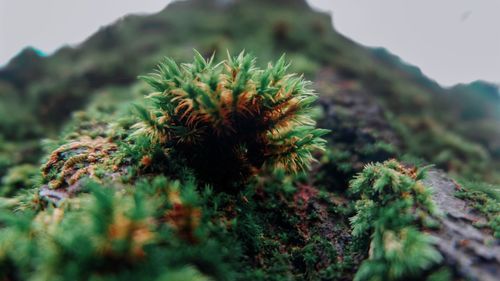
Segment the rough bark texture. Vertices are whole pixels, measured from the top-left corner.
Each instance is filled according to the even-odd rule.
[[[444,257],[444,261],[460,275],[468,279],[486,281],[496,281],[500,280],[500,240],[495,238],[487,231],[482,231],[472,225],[476,222],[485,221],[485,218],[468,206],[467,202],[454,196],[454,194],[460,187],[443,172],[438,170],[430,170],[424,183],[433,190],[433,198],[437,206],[443,213],[441,220],[441,230],[431,233],[437,239],[437,247]]]

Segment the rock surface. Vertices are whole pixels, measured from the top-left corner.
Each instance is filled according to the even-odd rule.
[[[430,233],[437,239],[437,247],[444,257],[445,262],[450,266],[456,270],[458,274],[468,279],[486,281],[496,281],[500,280],[500,240],[495,238],[489,233],[481,230],[473,226],[476,222],[485,222],[485,218],[468,206],[467,202],[454,196],[454,193],[460,189],[460,186],[443,172],[438,170],[429,171],[424,183],[433,190],[433,198],[437,206],[444,215],[440,218],[441,224],[441,230]]]

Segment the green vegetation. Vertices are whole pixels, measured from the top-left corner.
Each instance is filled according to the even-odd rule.
[[[283,57],[274,65],[269,65],[267,69],[261,70],[255,67],[255,60],[252,56],[241,53],[236,57],[228,56],[227,61],[214,65],[213,58],[206,60],[197,52],[193,63],[179,66],[171,59],[166,59],[158,68],[158,73],[142,78],[157,91],[147,97],[154,103],[151,109],[138,108],[142,122],[132,126],[138,130],[133,135],[147,136],[153,144],[159,144],[168,150],[168,154],[180,155],[195,171],[200,180],[217,185],[227,185],[245,181],[249,176],[256,173],[263,165],[284,169],[291,172],[302,171],[310,167],[312,159],[312,151],[323,149],[325,141],[319,138],[328,131],[314,128],[315,123],[309,116],[312,104],[316,99],[315,94],[308,88],[309,84],[300,77],[286,73],[288,66]]]
[[[180,187],[178,182],[169,182],[165,178],[159,177],[151,181],[139,181],[134,189],[127,188],[119,192],[93,183],[86,184],[91,193],[68,201],[58,208],[49,207],[37,213],[29,211],[12,216],[10,212],[4,210],[1,216],[0,255],[2,280],[170,280],[167,276],[178,276],[179,280],[211,280],[192,266],[197,265],[210,271],[215,280],[233,280],[224,261],[229,259],[234,253],[222,250],[224,246],[206,236],[199,235],[194,233],[217,232],[218,226],[212,226],[200,212],[199,205],[203,202],[194,189],[194,185],[188,183]],[[185,263],[194,265],[186,268]],[[196,243],[190,241],[198,237]]]
[[[433,246],[431,237],[419,231],[416,225],[427,227],[436,226],[437,222],[431,218],[436,213],[429,191],[421,182],[426,169],[406,168],[395,160],[391,160],[383,163],[367,165],[363,171],[355,177],[351,183],[350,192],[359,199],[355,203],[356,214],[351,220],[353,227],[353,236],[363,242],[371,237],[369,258],[361,264],[354,280],[407,280],[413,278],[424,280],[428,270],[441,262],[442,258],[438,251]]]
[[[180,280],[184,281],[233,280],[287,281],[292,280],[451,280],[459,273],[446,266],[429,233],[441,227],[429,189],[422,184],[426,163],[433,163],[451,173],[480,183],[465,182],[456,196],[463,198],[488,219],[488,225],[475,225],[499,237],[499,188],[482,182],[499,183],[499,138],[498,89],[481,82],[444,89],[384,50],[373,50],[355,44],[332,29],[330,16],[311,10],[303,0],[244,0],[238,1],[190,0],[175,2],[157,15],[128,17],[99,31],[78,48],[65,47],[49,57],[42,57],[35,49],[27,49],[0,71],[0,280]],[[137,81],[136,75],[150,70],[160,60],[155,72]],[[177,63],[190,60],[192,48],[199,49],[191,63]],[[234,57],[224,53],[245,51]]]
[[[193,100],[193,110],[187,111],[181,106],[191,99],[179,100],[179,87],[164,89],[147,110],[179,121],[174,129],[180,129],[181,122],[203,117],[198,122],[185,124],[199,130],[198,138],[181,141],[183,130],[173,130],[173,123],[165,122],[155,128],[166,134],[156,139],[151,131],[145,133],[143,120],[130,115],[131,104],[125,101],[123,106],[110,99],[111,108],[98,99],[99,107],[92,105],[86,111],[75,114],[73,120],[64,130],[60,140],[47,144],[48,155],[41,169],[40,179],[1,200],[0,231],[0,265],[3,279],[40,280],[72,280],[79,279],[102,280],[162,280],[173,274],[182,280],[274,280],[339,278],[354,266],[354,262],[336,263],[337,252],[332,242],[321,237],[320,228],[304,225],[297,229],[297,223],[308,218],[306,201],[319,192],[313,188],[296,193],[305,184],[302,172],[308,169],[314,151],[321,151],[324,141],[318,137],[325,131],[316,129],[308,111],[315,97],[302,78],[286,73],[287,66],[283,59],[263,71],[253,67],[253,57],[242,54],[225,62],[230,78],[221,70],[207,68],[212,64],[196,53],[195,64],[181,64],[185,76],[176,77],[186,83],[185,87],[199,87]],[[214,192],[219,174],[200,174],[199,169],[181,154],[182,143],[190,144],[199,161],[217,164],[218,156],[208,154],[193,141],[218,143],[228,135],[239,142],[223,153],[244,153],[244,146],[260,136],[268,140],[266,164],[256,178],[238,172],[241,178],[233,179],[240,189]],[[206,114],[211,110],[200,102],[207,98],[219,99],[214,109],[228,110],[230,118],[212,123]],[[208,90],[200,83],[215,76],[221,92]],[[20,167],[17,173],[12,171],[4,184],[12,186],[19,182],[15,175],[23,171]],[[325,198],[320,200],[326,216],[335,215],[335,211],[327,209],[330,199]],[[258,124],[254,131],[243,124]],[[240,139],[242,129],[251,136]],[[319,260],[315,255],[324,252],[327,256]],[[146,110],[135,107],[143,118]],[[191,67],[207,67],[193,73]],[[240,98],[233,110],[233,97]],[[157,174],[163,174],[179,180],[170,180]],[[247,79],[240,91],[239,87],[241,79]],[[214,187],[205,187],[205,182],[214,183]],[[143,87],[135,87],[138,92],[144,94]],[[221,163],[234,166],[241,162]],[[243,159],[252,155],[237,155]]]
[[[285,52],[292,63],[292,71],[302,73],[311,80],[325,69],[331,69],[336,80],[334,87],[355,83],[383,106],[384,112],[393,116],[394,127],[402,139],[401,147],[403,153],[422,158],[442,168],[470,178],[494,183],[500,181],[496,173],[500,157],[497,140],[500,136],[498,108],[499,100],[495,87],[481,82],[444,89],[423,75],[417,68],[406,65],[398,58],[381,49],[368,49],[358,45],[339,34],[331,27],[331,17],[308,8],[306,3],[300,0],[266,1],[228,1],[224,4],[216,0],[192,0],[173,3],[160,13],[148,16],[129,16],[114,25],[103,28],[78,48],[64,47],[50,57],[43,57],[34,49],[27,49],[0,71],[0,176],[10,167],[24,163],[37,163],[42,153],[38,140],[48,137],[54,138],[75,110],[82,110],[97,96],[101,96],[110,89],[133,87],[138,73],[145,73],[165,55],[184,62],[191,57],[190,50],[195,47],[205,56],[216,53],[216,60],[221,60],[227,50],[234,52],[245,50],[259,58],[261,68],[268,61],[273,61]]]
[[[484,183],[470,182],[466,180],[461,180],[462,188],[457,192],[456,196],[465,200],[467,200],[470,206],[478,211],[486,217],[488,221],[486,226],[490,228],[496,238],[500,239],[500,187],[486,184]]]
[[[28,164],[16,166],[8,170],[8,172],[3,178],[3,180],[0,186],[0,196],[4,196],[9,197],[14,195],[24,188],[29,188],[33,187],[37,184],[35,179],[39,172],[38,167]]]

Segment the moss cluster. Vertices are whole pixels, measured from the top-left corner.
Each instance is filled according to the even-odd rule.
[[[362,168],[368,162],[380,162],[407,153],[469,178],[500,182],[496,167],[500,162],[497,89],[477,83],[444,89],[384,50],[373,50],[358,45],[332,30],[331,17],[308,8],[306,0],[241,0],[237,1],[193,0],[177,1],[156,15],[126,17],[118,24],[104,28],[77,48],[67,47],[44,59],[35,49],[27,49],[0,70],[0,196],[0,250],[0,280],[290,280],[347,280],[356,279],[446,280],[446,272],[435,271],[440,261],[425,230],[434,224],[428,193],[421,185],[419,172],[391,161]],[[498,234],[498,203],[471,187],[458,194],[487,216],[491,230]],[[165,54],[182,61],[189,60],[193,46],[201,51],[191,63],[179,64],[170,59],[163,60],[155,73],[143,78],[157,91],[153,93],[134,77],[149,70]],[[316,79],[314,86],[321,92],[319,126],[334,132],[324,137],[325,131],[314,128],[312,106],[316,97],[308,82],[288,70]],[[40,174],[33,166],[19,164],[40,162],[42,138],[53,137],[72,115],[72,119],[57,140],[47,143],[45,163]],[[260,57],[259,61],[246,54],[224,57],[224,51],[244,49]],[[266,66],[285,51],[293,64],[289,67],[283,59]],[[135,116],[129,109],[131,100],[138,104]],[[348,193],[348,183],[358,171],[359,175]],[[327,136],[329,143],[324,154],[320,152]],[[322,161],[313,165],[313,155]],[[481,188],[492,196],[491,188]],[[203,59],[215,53],[214,59]]]
[[[456,192],[456,196],[467,201],[471,206],[482,214],[485,215],[488,221],[487,226],[492,230],[494,238],[500,239],[500,187],[482,183],[463,181],[463,188]]]
[[[142,78],[158,91],[147,96],[153,104],[149,109],[137,108],[143,121],[135,126],[138,130],[133,134],[146,136],[154,143],[159,143],[172,154],[177,154],[186,159],[187,164],[194,169],[199,179],[217,185],[227,185],[231,183],[242,182],[266,165],[272,168],[282,168],[291,172],[303,171],[309,167],[312,160],[311,152],[323,149],[325,141],[320,137],[328,131],[314,128],[315,123],[310,116],[311,105],[318,98],[309,88],[309,82],[293,74],[287,74],[288,65],[283,57],[263,70],[255,67],[255,58],[250,55],[241,53],[236,57],[230,57],[218,64],[213,64],[213,58],[207,61],[197,52],[193,63],[178,65],[171,59],[167,59],[159,65],[157,73]]]
[[[428,236],[421,232],[422,228],[433,226],[433,207],[427,190],[421,183],[422,171],[405,167],[394,160],[368,166],[351,182],[351,202],[343,189],[333,191],[324,173],[343,155],[322,154],[329,164],[309,169],[313,153],[321,150],[325,142],[321,137],[326,131],[314,128],[310,110],[315,97],[301,77],[286,73],[287,65],[282,59],[264,69],[255,67],[253,57],[245,55],[230,57],[218,65],[196,54],[194,63],[178,65],[169,59],[160,65],[158,73],[145,79],[160,91],[149,95],[146,103],[135,107],[140,117],[131,116],[129,110],[119,107],[111,109],[104,105],[74,115],[75,122],[67,127],[61,140],[52,144],[41,172],[41,181],[10,198],[0,201],[0,278],[7,280],[177,280],[343,280],[355,278],[359,280],[402,280],[418,276],[441,277],[432,267],[439,264],[440,258]],[[380,143],[362,146],[365,155],[378,154]],[[137,87],[139,93],[144,93],[143,87]],[[349,174],[356,169],[349,166]]]
[[[222,250],[225,246],[211,236],[223,230],[210,224],[206,215],[196,211],[185,211],[199,209],[204,201],[195,190],[195,186],[191,183],[181,184],[158,177],[153,180],[137,182],[135,188],[126,188],[118,192],[112,188],[101,186],[95,183],[87,183],[86,188],[92,192],[67,201],[58,208],[49,207],[37,213],[31,212],[23,212],[13,217],[10,212],[2,211],[0,218],[2,226],[0,230],[0,276],[5,280],[170,280],[169,277],[177,276],[178,280],[209,280],[207,274],[218,280],[231,280],[235,273],[228,269],[228,260],[234,258],[235,253]],[[196,241],[186,239],[186,235],[197,237]],[[200,273],[200,269],[205,270],[205,274]]]
[[[371,236],[369,258],[362,263],[356,275],[354,280],[406,280],[417,277],[423,280],[429,277],[426,272],[443,259],[440,254],[434,247],[431,237],[419,231],[418,225],[425,227],[435,226],[436,222],[432,220],[435,210],[429,191],[421,182],[425,171],[406,167],[394,160],[390,160],[383,163],[369,165],[351,181],[350,191],[358,198],[355,205],[356,215],[351,218],[353,229],[353,236],[364,241]]]
[[[56,189],[67,186],[73,186],[84,176],[96,178],[104,176],[99,174],[99,165],[108,166],[116,172],[119,168],[119,159],[112,157],[118,150],[117,145],[108,139],[102,138],[92,139],[88,137],[84,137],[77,141],[68,143],[55,150],[50,154],[49,159],[42,167],[42,175],[51,189]],[[110,177],[111,175],[105,175]],[[114,161],[111,163],[107,162]]]
[[[73,280],[78,279],[101,280],[167,280],[165,276],[179,276],[180,280],[273,280],[338,278],[352,267],[352,263],[337,263],[335,259],[342,257],[333,241],[321,238],[321,230],[333,214],[323,199],[320,207],[323,214],[307,224],[298,223],[309,219],[309,204],[315,202],[318,191],[311,187],[303,191],[303,176],[289,176],[310,166],[313,151],[322,148],[324,142],[320,137],[325,131],[315,129],[308,113],[315,97],[303,79],[287,73],[284,59],[264,70],[255,69],[253,58],[247,55],[229,58],[224,69],[217,68],[197,54],[194,64],[183,65],[176,78],[185,82],[182,86],[154,94],[156,101],[141,113],[142,121],[137,122],[124,111],[116,119],[94,108],[85,113],[75,115],[76,122],[68,127],[61,141],[54,143],[41,170],[41,182],[33,189],[28,188],[16,197],[2,202],[0,253],[1,277],[5,279],[38,280]],[[237,171],[234,180],[240,189],[214,192],[205,186],[206,182],[221,182],[207,177],[191,162],[185,149],[190,146],[197,159],[219,168],[227,152],[233,162],[223,162],[226,167]],[[161,122],[151,131],[144,121],[144,112],[157,117],[150,122]],[[204,154],[208,140],[221,150],[217,155]],[[267,168],[257,178],[245,173],[246,168],[252,165],[254,175],[265,163]],[[214,80],[217,86],[212,91],[201,84],[207,77]],[[207,114],[216,110],[226,114],[221,120],[213,120]],[[196,138],[185,137],[183,127],[197,131]],[[248,159],[256,153],[265,161],[258,164]],[[213,108],[207,108],[206,98],[214,99]],[[179,181],[155,176],[162,173]],[[183,93],[195,94],[191,97],[175,96]],[[192,109],[182,107],[190,101],[193,105]],[[222,175],[213,173],[215,179]]]

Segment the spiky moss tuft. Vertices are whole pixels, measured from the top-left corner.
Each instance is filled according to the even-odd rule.
[[[421,232],[416,226],[433,227],[437,224],[432,218],[436,213],[430,192],[421,182],[424,176],[425,169],[407,168],[395,160],[390,160],[383,163],[370,164],[351,181],[350,190],[358,199],[355,204],[356,214],[351,220],[353,229],[353,235],[356,239],[365,240],[370,236],[369,258],[363,262],[356,275],[355,280],[406,280],[416,277],[425,279],[432,276],[430,270],[442,260],[440,253],[434,248],[431,237]]]
[[[313,160],[312,151],[323,149],[325,142],[321,137],[328,131],[315,128],[315,122],[310,116],[310,111],[317,96],[309,87],[310,83],[295,74],[287,74],[288,64],[282,56],[275,64],[269,64],[267,68],[261,70],[255,66],[255,58],[243,52],[235,57],[230,57],[220,63],[214,65],[213,58],[207,60],[195,51],[194,63],[177,65],[172,59],[167,58],[159,65],[157,71],[149,76],[141,77],[157,91],[147,96],[152,105],[147,108],[137,107],[142,122],[136,124],[134,136],[147,136],[156,143],[162,144],[172,155],[176,154],[185,159],[201,181],[223,186],[233,183],[244,182],[264,166],[284,168],[288,172],[296,172],[307,169]]]

